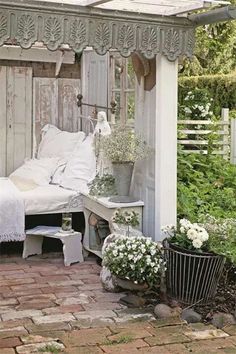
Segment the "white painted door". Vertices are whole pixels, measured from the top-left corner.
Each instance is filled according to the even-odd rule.
[[[34,131],[35,141],[35,146],[37,146],[40,140],[41,130],[43,126],[49,123],[54,125],[63,130],[74,132],[80,130],[80,123],[78,116],[77,98],[76,97],[80,90],[80,80],[76,79],[66,79],[44,78],[34,78],[33,105],[33,110],[35,133]]]
[[[0,172],[2,176],[11,174],[10,173],[21,165],[26,157],[31,157],[32,147],[32,68],[27,67],[1,67],[0,76],[0,85],[1,89],[0,108],[1,145],[0,154]]]

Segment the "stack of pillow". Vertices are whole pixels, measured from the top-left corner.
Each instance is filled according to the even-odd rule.
[[[16,185],[21,190],[27,190],[39,186],[48,185],[49,183],[58,185],[64,188],[75,190],[81,192],[87,192],[88,190],[87,184],[95,177],[96,171],[96,161],[93,144],[93,134],[86,137],[84,132],[79,132],[73,133],[62,131],[56,127],[48,123],[42,130],[42,139],[39,145],[37,157],[36,159],[26,160],[24,164],[12,173],[9,177]]]

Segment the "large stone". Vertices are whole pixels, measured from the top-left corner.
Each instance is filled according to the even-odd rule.
[[[154,314],[155,314],[157,318],[161,319],[168,318],[174,316],[173,309],[169,306],[165,304],[159,304],[155,306],[154,310]],[[175,315],[176,317],[176,312]]]
[[[100,274],[100,279],[103,287],[106,291],[113,292],[118,292],[120,291],[120,287],[115,283],[112,275],[109,269],[105,267],[103,267]]]
[[[128,294],[120,299],[120,301],[121,303],[129,306],[130,307],[143,307],[145,305],[146,301],[143,297],[132,294]]]
[[[236,321],[233,315],[231,314],[219,312],[220,313],[216,313],[213,315],[211,323],[216,327],[218,328],[222,328],[226,326],[227,325],[231,325],[236,324]]]
[[[181,315],[181,319],[184,320],[188,323],[196,323],[201,322],[202,316],[193,310],[191,309],[185,309],[187,310],[183,310]]]
[[[64,345],[55,341],[48,341],[50,342],[45,342],[39,343],[29,344],[21,346],[16,347],[16,352],[19,354],[28,354],[44,352],[45,353],[49,353],[52,351],[46,351],[47,348],[52,350],[52,348],[55,349],[55,350],[57,353],[62,351],[65,349]]]

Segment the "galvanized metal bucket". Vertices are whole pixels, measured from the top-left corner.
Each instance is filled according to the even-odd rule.
[[[224,267],[225,259],[223,256],[207,253],[190,252],[186,250],[181,251],[166,241],[164,243],[164,252],[167,270],[166,271],[166,282],[168,295],[182,303],[187,304],[193,304],[197,303],[206,304],[213,298],[216,292],[218,283]]]
[[[113,169],[113,175],[115,178],[115,184],[117,192],[119,196],[127,196],[129,195],[130,187],[133,171],[134,164],[130,162],[125,162],[121,163],[112,163]]]

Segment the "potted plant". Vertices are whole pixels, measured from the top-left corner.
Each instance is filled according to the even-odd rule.
[[[104,252],[103,259],[103,265],[108,268],[115,279],[115,283],[124,288],[136,290],[146,289],[149,287],[158,286],[160,283],[161,277],[165,269],[165,264],[162,251],[161,246],[149,238],[141,236],[142,237],[136,237],[120,236],[114,239],[114,241],[107,245]]]
[[[107,136],[103,136],[101,139],[100,146],[104,153],[107,158],[112,162],[113,170],[113,174],[115,178],[115,182],[118,195],[122,197],[127,197],[129,194],[134,164],[136,161],[147,157],[150,152],[150,149],[140,136],[135,133],[134,131],[124,127],[120,127],[113,130],[111,134]],[[113,201],[127,201],[127,198],[117,198]]]
[[[222,273],[225,260],[224,255],[213,253],[210,247],[211,236],[203,226],[196,223],[192,223],[186,219],[181,219],[176,227],[172,226],[168,226],[162,229],[168,238],[164,240],[166,265],[167,269],[166,273],[167,291],[171,296],[184,303],[192,304],[200,302],[207,303],[214,297],[220,277]]]
[[[115,211],[115,212],[112,218],[112,222],[118,225],[121,230],[123,226],[125,229],[125,234],[126,236],[130,236],[130,228],[139,226],[140,222],[139,221],[140,216],[139,213],[138,213],[133,210],[129,211],[127,210],[123,210],[119,208]]]

